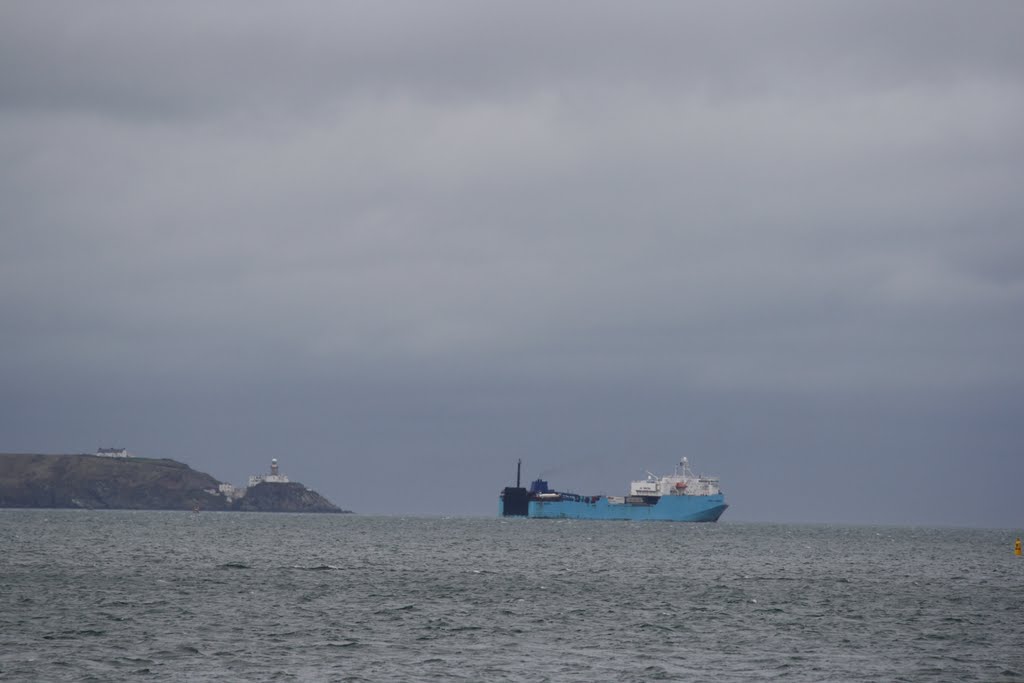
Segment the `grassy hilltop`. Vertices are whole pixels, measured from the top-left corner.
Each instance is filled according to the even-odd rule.
[[[342,511],[322,497],[299,484],[262,484],[249,491],[249,495],[232,505],[225,497],[215,493],[220,482],[206,473],[196,471],[184,464],[170,459],[113,458],[84,454],[0,454],[0,507],[37,508],[143,509],[188,510],[198,507],[204,510],[282,511],[299,512],[338,512]],[[269,495],[263,487],[284,487]]]

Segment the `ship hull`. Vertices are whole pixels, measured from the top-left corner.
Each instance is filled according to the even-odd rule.
[[[653,521],[716,522],[728,506],[720,494],[701,496],[682,495],[663,496],[651,503],[610,502],[605,496],[593,500],[529,500],[526,516],[531,518]],[[505,502],[501,501],[499,513],[506,517]]]

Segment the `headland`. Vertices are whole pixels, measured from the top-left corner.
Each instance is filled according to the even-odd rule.
[[[122,449],[115,454],[109,448],[95,454],[0,454],[0,508],[64,508],[154,510],[181,510],[348,513],[319,494],[285,478],[260,477],[256,484],[245,489],[237,489],[175,460],[128,457]]]

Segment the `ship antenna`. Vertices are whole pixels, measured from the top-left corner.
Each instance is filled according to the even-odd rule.
[[[521,475],[521,457],[517,462],[517,474],[516,489],[521,487],[520,481]]]

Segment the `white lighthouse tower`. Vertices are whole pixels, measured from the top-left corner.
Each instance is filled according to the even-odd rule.
[[[288,477],[280,473],[277,458],[272,458],[270,468],[270,474],[259,474],[250,476],[248,486],[252,487],[262,483],[289,483]]]

